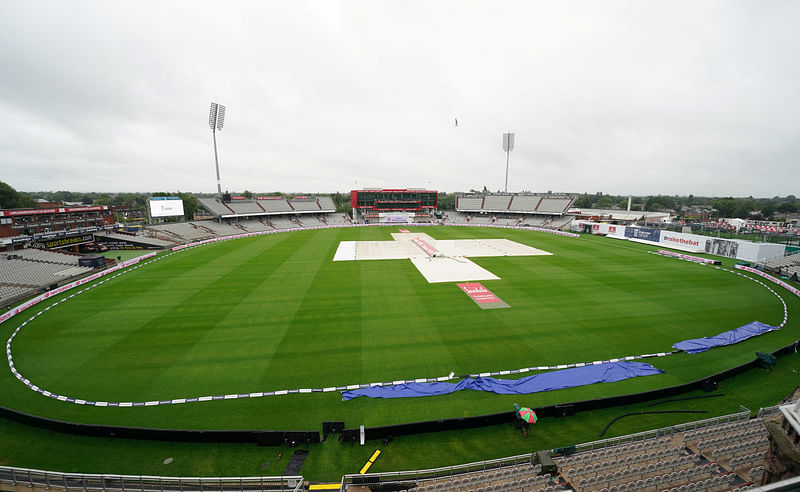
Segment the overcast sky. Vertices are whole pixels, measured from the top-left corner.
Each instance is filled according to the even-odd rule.
[[[217,134],[222,187],[232,191],[334,192],[366,187],[426,187],[444,191],[503,190],[506,160],[501,133],[515,132],[516,146],[510,157],[509,190],[772,197],[800,192],[800,2],[794,1],[467,2],[417,1],[158,2],[4,1],[0,30],[0,179],[23,191],[216,191],[212,137],[207,120],[211,100],[228,106],[224,129]]]

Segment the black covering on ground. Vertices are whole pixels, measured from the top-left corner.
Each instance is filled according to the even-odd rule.
[[[656,414],[679,413],[708,413],[708,411],[702,410],[667,410],[663,411],[643,411],[627,413],[614,418],[605,427],[600,434],[601,438],[611,425],[622,418],[629,416],[636,415]]]
[[[663,400],[652,403],[646,406],[651,407],[670,402],[683,401],[704,398],[721,397],[726,395],[722,393],[717,394],[709,395],[701,395],[682,398],[678,398]]]
[[[288,463],[284,470],[283,475],[294,476],[299,475],[302,466],[308,454],[308,450],[296,450],[290,458]]]

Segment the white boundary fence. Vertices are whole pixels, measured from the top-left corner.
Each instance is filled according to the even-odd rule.
[[[158,492],[175,491],[196,491],[209,492],[218,491],[222,492],[266,490],[271,491],[298,492],[304,489],[304,480],[302,476],[260,477],[221,477],[217,478],[110,475],[66,473],[0,466],[0,484],[5,483],[15,486],[52,488],[66,490],[101,491],[154,491]]]

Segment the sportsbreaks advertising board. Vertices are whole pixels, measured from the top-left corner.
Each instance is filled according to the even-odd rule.
[[[43,240],[32,243],[32,247],[42,249],[57,249],[87,243],[94,240],[94,236],[91,234],[84,234],[80,235]]]

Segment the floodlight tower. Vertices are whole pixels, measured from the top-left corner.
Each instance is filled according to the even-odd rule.
[[[507,157],[505,179],[505,191],[507,194],[508,172],[510,152],[514,149],[514,141],[515,133],[503,133],[503,150],[507,153]]]
[[[218,155],[215,134],[216,130],[222,130],[224,124],[225,112],[226,106],[212,102],[211,103],[209,117],[209,125],[212,131],[216,170],[217,185],[219,197],[222,197],[220,181],[220,177],[218,161]]]

